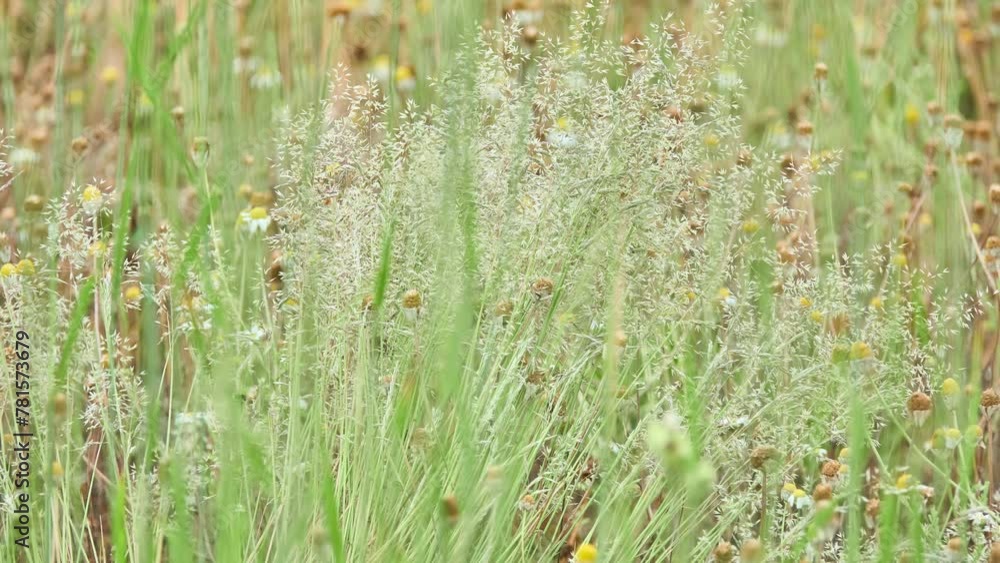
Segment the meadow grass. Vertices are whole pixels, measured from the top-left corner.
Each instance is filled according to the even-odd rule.
[[[463,0],[217,1],[25,1],[0,3],[0,109],[8,137],[0,196],[1,328],[8,356],[0,379],[4,467],[15,460],[17,331],[31,334],[31,547],[15,545],[16,480],[2,478],[1,561],[650,561],[999,561],[996,479],[997,232],[995,41],[1000,11],[986,1],[770,1],[472,2]]]

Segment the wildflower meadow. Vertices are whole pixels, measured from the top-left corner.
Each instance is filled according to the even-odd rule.
[[[0,0],[0,382],[0,563],[272,563],[978,562],[1000,563],[1000,2],[967,0]]]

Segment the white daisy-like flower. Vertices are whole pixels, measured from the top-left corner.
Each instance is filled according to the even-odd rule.
[[[728,91],[732,90],[738,87],[740,83],[740,78],[735,68],[731,66],[726,66],[720,70],[716,78],[716,83],[721,90]]]
[[[255,57],[249,57],[239,56],[233,60],[233,72],[237,75],[241,75],[250,74],[256,71],[259,65],[259,60]]]
[[[88,215],[94,215],[102,208],[104,196],[101,191],[97,187],[92,184],[88,184],[84,189],[81,195],[81,206],[84,212]]]
[[[534,8],[532,9],[521,9],[513,11],[512,16],[513,18],[522,28],[530,25],[537,25],[541,23],[543,18],[543,11],[540,9]]]
[[[789,506],[801,511],[806,509],[812,505],[813,501],[805,491],[800,488],[796,488],[791,494],[787,502],[788,502]]]
[[[943,435],[946,448],[950,450],[956,448],[961,443],[963,436],[962,432],[957,428],[952,427],[944,430]]]
[[[557,120],[555,126],[550,129],[547,138],[553,146],[564,148],[571,148],[577,144],[577,137],[572,133],[570,123],[567,118],[563,117]]]
[[[369,73],[372,78],[383,85],[387,84],[392,74],[389,55],[378,55],[374,60],[372,67]]]
[[[10,154],[9,157],[10,164],[16,168],[25,168],[30,167],[37,163],[40,159],[39,153],[30,148],[22,147],[13,149]]]
[[[250,84],[251,88],[260,90],[276,88],[282,84],[282,78],[281,73],[267,66],[263,66],[256,71],[250,79]]]
[[[416,79],[412,69],[408,66],[404,66],[400,65],[395,72],[395,76],[397,87],[400,91],[407,92],[412,91],[416,85]]]
[[[787,33],[778,29],[762,24],[757,29],[755,33],[755,42],[760,46],[776,48],[784,46],[787,42],[788,37]]]
[[[251,209],[242,211],[239,218],[239,222],[246,232],[253,234],[258,233],[266,233],[271,223],[271,219],[266,208],[262,207],[255,207]]]
[[[792,499],[792,494],[798,489],[792,482],[786,482],[783,486],[780,492],[780,496],[783,501],[787,503]]]

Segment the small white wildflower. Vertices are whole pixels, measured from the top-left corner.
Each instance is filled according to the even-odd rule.
[[[250,79],[250,84],[251,88],[259,90],[266,90],[275,88],[281,85],[282,79],[281,73],[265,65],[256,71]]]
[[[524,27],[531,25],[537,25],[541,23],[544,15],[542,10],[537,8],[526,8],[513,11],[512,16],[519,26]]]
[[[242,211],[239,217],[239,223],[245,231],[251,234],[262,233],[266,233],[271,223],[271,219],[266,208],[262,207],[254,207],[254,208]]]
[[[84,212],[88,215],[93,215],[100,211],[103,204],[104,197],[100,189],[92,184],[85,185],[85,187],[81,195],[81,206]]]
[[[764,24],[762,24],[756,28],[755,37],[755,42],[759,45],[765,47],[770,47],[775,48],[784,46],[787,42],[788,36],[786,32]]]
[[[28,168],[38,163],[40,159],[39,153],[30,148],[23,147],[13,149],[10,154],[9,157],[10,164],[16,168]]]
[[[963,436],[962,432],[957,428],[952,427],[944,430],[943,435],[946,448],[950,450],[956,448],[961,443]]]
[[[388,83],[392,74],[390,59],[388,55],[380,55],[375,58],[370,72],[370,76],[379,83],[384,85]]]
[[[740,83],[740,79],[734,67],[730,66],[726,66],[720,70],[716,78],[716,83],[721,90],[727,91],[732,90],[738,87]]]
[[[256,71],[259,65],[259,62],[257,58],[250,56],[239,56],[233,60],[233,74],[240,75],[250,74]]]
[[[789,506],[801,511],[807,509],[812,505],[813,501],[809,495],[801,488],[796,488],[791,494],[787,502],[788,502]]]
[[[562,148],[569,148],[573,147],[577,144],[577,140],[571,129],[571,124],[567,118],[563,117],[557,120],[555,126],[551,128],[548,134],[548,138],[552,145]]]

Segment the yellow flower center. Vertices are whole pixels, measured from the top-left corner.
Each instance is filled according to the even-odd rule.
[[[960,390],[960,387],[958,383],[955,379],[949,377],[945,379],[942,383],[941,390],[944,395],[949,396],[954,396],[958,394]]]
[[[580,563],[593,563],[597,561],[598,557],[598,550],[593,544],[585,543],[580,546],[577,550],[575,560]]]
[[[94,185],[88,184],[84,189],[82,196],[82,200],[87,203],[93,202],[97,201],[101,199],[102,195],[101,191]]]
[[[33,261],[29,259],[23,259],[16,265],[16,272],[21,275],[30,276],[35,274],[35,267]]]

